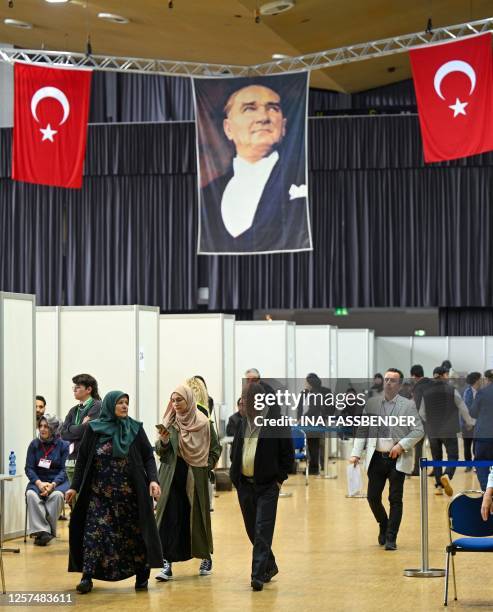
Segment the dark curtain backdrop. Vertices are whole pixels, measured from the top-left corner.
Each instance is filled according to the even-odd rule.
[[[11,130],[0,129],[0,290],[36,293],[39,304],[114,304],[135,303],[159,305],[163,310],[184,311],[197,309],[197,288],[209,286],[209,310],[234,310],[388,306],[441,307],[488,307],[493,304],[491,271],[493,227],[491,208],[493,154],[440,165],[423,163],[416,116],[381,116],[362,118],[318,118],[309,121],[309,160],[314,252],[282,255],[196,257],[197,214],[194,123],[189,123],[90,126],[83,190],[76,191],[12,183],[9,178]]]
[[[466,336],[489,336],[493,335],[493,308],[439,308],[439,331],[440,335]]]
[[[191,81],[188,77],[175,77],[146,74],[119,73],[99,71],[94,71],[93,76],[90,115],[90,123],[152,122],[194,120],[194,114]],[[412,79],[354,94],[347,94],[310,88],[308,106],[308,112],[310,116],[319,114],[341,112],[362,113],[382,110],[393,113],[405,111],[416,111],[416,101]]]

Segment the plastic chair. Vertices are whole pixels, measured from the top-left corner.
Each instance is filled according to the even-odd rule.
[[[454,590],[454,599],[457,600],[457,594],[454,557],[459,552],[493,552],[493,538],[488,537],[493,535],[493,518],[491,514],[486,522],[481,518],[482,492],[475,490],[467,490],[455,496],[450,502],[447,509],[450,542],[446,549],[446,564],[445,583],[444,606],[448,604],[449,563],[452,555],[452,567]],[[469,537],[463,537],[452,540],[452,532]]]
[[[308,475],[309,471],[309,464],[307,448],[306,435],[302,429],[298,427],[292,427],[292,437],[295,454],[295,460],[298,464],[301,461],[305,461],[306,465],[305,470],[305,485],[307,486],[309,483]]]

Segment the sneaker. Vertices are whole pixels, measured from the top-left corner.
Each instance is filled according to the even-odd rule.
[[[172,580],[173,577],[172,572],[172,564],[166,560],[164,560],[163,568],[161,570],[158,575],[155,576],[155,579],[159,581],[167,581]]]
[[[440,479],[440,481],[447,496],[451,497],[453,494],[453,489],[450,482],[448,475],[443,475]]]
[[[210,575],[212,572],[212,560],[208,559],[203,559],[200,565],[199,571],[199,575],[201,576]]]
[[[436,486],[435,491],[435,495],[443,495],[443,487],[441,486]]]
[[[34,544],[40,546],[46,546],[54,537],[53,535],[47,532],[42,531],[37,535],[35,539]]]

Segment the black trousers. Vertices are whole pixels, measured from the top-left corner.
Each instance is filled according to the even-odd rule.
[[[279,494],[279,487],[276,481],[267,485],[256,485],[247,481],[242,477],[238,485],[237,493],[248,537],[253,545],[252,564],[252,578],[263,582],[266,572],[273,568],[275,564],[275,558],[271,548],[273,539]]]
[[[387,539],[392,540],[396,540],[402,517],[403,507],[403,490],[405,477],[404,473],[397,470],[396,465],[397,460],[388,458],[375,451],[372,457],[368,470],[368,481],[367,498],[368,502],[377,522],[387,530]],[[382,502],[382,495],[387,479],[389,482],[389,494],[388,498],[390,507],[388,516]]]
[[[464,451],[464,460],[469,461],[473,460],[472,459],[473,435],[473,429],[467,429],[466,427],[462,427],[462,432]]]
[[[309,454],[309,474],[319,474],[320,456],[320,443],[321,441],[319,437],[308,437],[307,442]]]
[[[457,437],[453,438],[443,438],[429,437],[432,459],[436,461],[441,461],[443,458],[443,453],[442,444],[445,448],[447,453],[447,460],[453,461],[458,460],[459,456],[458,440]],[[436,486],[441,486],[440,479],[442,475],[442,467],[435,467],[434,471]],[[449,476],[451,480],[455,473],[456,467],[447,467],[445,470],[445,474]]]
[[[493,439],[478,439],[474,441],[474,454],[476,460],[488,460],[493,459]],[[483,491],[486,491],[489,474],[489,467],[482,467],[478,466],[476,469],[477,476]]]

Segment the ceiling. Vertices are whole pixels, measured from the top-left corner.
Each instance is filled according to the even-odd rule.
[[[493,16],[493,0],[297,0],[294,8],[286,13],[262,18],[258,25],[254,19],[254,10],[264,0],[173,0],[173,9],[168,9],[168,0],[75,0],[65,4],[49,4],[44,0],[13,0],[13,8],[8,8],[8,0],[0,0],[0,41],[29,49],[65,50],[85,52],[88,32],[94,54],[155,58],[230,64],[254,64],[270,61],[273,52],[293,56],[424,30],[430,16],[435,27],[450,25]],[[375,60],[361,61],[324,70],[312,71],[311,86],[346,92],[360,91],[409,78],[410,71],[407,53],[402,53]],[[98,12],[116,13],[129,19],[130,23],[122,26],[97,19]],[[6,17],[33,23],[32,30],[22,30],[3,25]]]

